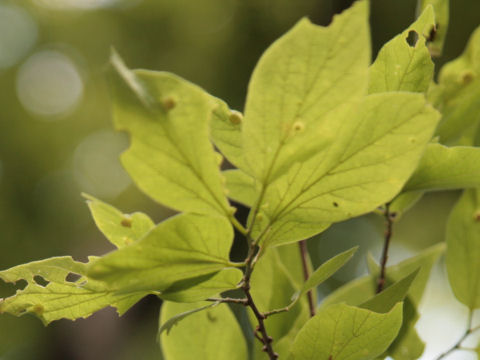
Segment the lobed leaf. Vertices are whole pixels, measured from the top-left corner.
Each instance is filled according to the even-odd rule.
[[[321,309],[318,314],[307,322],[299,333],[293,345],[292,352],[297,360],[340,360],[344,359],[353,360],[367,360],[374,359],[385,351],[395,338],[402,324],[402,303],[398,303],[390,312],[383,314],[342,304],[331,305]]]
[[[89,275],[93,278],[104,281],[113,289],[126,292],[139,290],[156,291],[163,292],[174,286],[178,292],[178,286],[185,285],[184,289],[192,285],[189,281],[205,275],[212,274],[235,265],[229,261],[229,253],[233,238],[233,230],[229,222],[224,217],[214,217],[192,214],[181,214],[173,217],[159,224],[143,238],[135,243],[124,248],[108,254],[95,262],[90,266]]]
[[[453,209],[447,223],[446,237],[447,241],[446,262],[449,281],[456,298],[472,310],[480,307],[480,200],[478,190],[474,189],[465,190],[465,191]]]
[[[110,242],[118,248],[121,248],[134,242],[139,240],[155,226],[152,220],[145,214],[138,212],[131,214],[124,214],[112,206],[105,203],[88,195],[83,195],[88,199],[87,203],[96,224],[99,229]]]
[[[433,76],[434,65],[431,59],[430,53],[426,46],[426,40],[435,26],[434,12],[432,6],[427,6],[417,20],[403,32],[395,37],[383,46],[379,52],[375,61],[371,66],[369,73],[369,93],[396,91],[426,92],[432,80]],[[408,42],[412,36],[414,44]]]
[[[112,77],[114,121],[117,129],[126,131],[130,134],[131,146],[121,157],[122,163],[139,188],[158,202],[180,211],[229,216],[232,212],[224,193],[219,166],[213,147],[209,139],[209,124],[212,112],[218,104],[211,96],[196,86],[170,73],[139,70],[133,72],[127,68],[115,52],[112,56],[113,73]]]
[[[24,264],[0,272],[0,279],[14,283],[21,280],[27,281],[26,287],[22,290],[17,290],[16,294],[0,301],[0,313],[8,313],[18,316],[28,313],[36,315],[46,325],[53,321],[63,318],[73,320],[86,317],[103,308],[110,306],[117,308],[117,312],[121,315],[148,293],[141,291],[126,293],[118,293],[106,287],[104,283],[86,277],[87,264],[75,261],[70,257],[55,257],[48,259]],[[79,278],[75,280],[69,277],[73,275]]]
[[[365,94],[367,82],[367,70],[370,59],[370,47],[368,25],[368,2],[359,0],[349,9],[335,17],[331,25],[325,28],[314,25],[307,19],[300,20],[294,28],[274,43],[262,56],[254,71],[249,85],[243,127],[243,144],[248,170],[260,183],[266,186],[287,170],[293,163],[303,161],[335,140],[336,133],[328,121],[338,109]]]
[[[428,144],[426,151],[417,168],[405,186],[403,191],[414,191],[423,190],[427,191],[436,190],[443,190],[467,188],[480,187],[480,169],[478,165],[480,162],[480,148],[463,146],[451,147],[447,147],[436,143]]]
[[[164,324],[167,320],[195,309],[202,310],[190,314],[169,331],[168,336],[165,331],[160,335],[161,347],[167,360],[191,360],[192,356],[197,360],[244,360],[248,358],[246,342],[239,325],[229,307],[223,303],[218,306],[204,303],[185,304],[166,302],[161,307],[160,323]],[[198,309],[203,306],[207,307],[203,309]]]
[[[390,92],[370,95],[358,106],[345,112],[341,118],[330,118],[332,125],[339,126],[335,143],[309,160],[295,166],[284,176],[270,186],[266,191],[260,213],[264,218],[263,222],[258,222],[257,234],[265,235],[264,242],[274,245],[300,240],[314,235],[327,227],[329,223],[345,220],[372,211],[382,204],[392,199],[401,189],[416,167],[424,150],[434,131],[439,115],[434,109],[427,104],[422,94]]]

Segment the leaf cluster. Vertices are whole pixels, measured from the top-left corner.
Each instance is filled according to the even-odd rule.
[[[381,264],[368,257],[370,274],[341,286],[318,305],[316,289],[354,255],[356,248],[340,253],[314,270],[307,254],[297,245],[325,230],[332,224],[369,213],[385,213],[390,231],[395,221],[428,191],[465,189],[447,223],[446,262],[449,280],[456,297],[472,311],[480,307],[480,169],[479,126],[480,101],[480,30],[475,31],[463,55],[441,68],[437,83],[433,80],[434,68],[432,57],[440,55],[448,24],[448,1],[419,1],[419,16],[408,28],[385,44],[371,64],[368,0],[361,0],[334,19],[328,27],[319,27],[304,18],[265,51],[251,76],[244,113],[229,108],[228,104],[195,85],[171,73],[129,69],[117,53],[112,52],[109,76],[113,95],[113,114],[116,129],[129,133],[130,147],[120,156],[123,165],[141,191],[159,203],[179,213],[157,225],[144,213],[127,214],[93,197],[85,196],[96,225],[117,250],[83,263],[64,256],[21,265],[0,272],[0,278],[7,282],[27,281],[27,286],[0,302],[0,313],[37,315],[46,325],[54,320],[86,317],[105,306],[115,306],[120,315],[148,293],[163,299],[158,337],[165,356],[168,360],[199,359],[314,359],[326,360],[409,359],[417,359],[425,348],[414,327],[419,316],[417,310],[432,268],[446,248],[442,243],[396,265],[386,267],[389,237]],[[230,253],[235,232],[248,244],[248,254],[242,262],[232,262]],[[240,203],[251,209],[244,225],[234,216]]]

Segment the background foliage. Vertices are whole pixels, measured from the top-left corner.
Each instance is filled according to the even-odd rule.
[[[127,212],[141,210],[153,216],[156,222],[172,213],[150,201],[132,186],[118,163],[118,153],[126,147],[126,138],[112,132],[109,97],[105,81],[105,66],[111,46],[116,47],[131,67],[167,70],[186,78],[224,99],[234,108],[243,109],[247,81],[258,58],[267,46],[287,30],[301,17],[307,15],[316,23],[327,24],[332,14],[348,7],[351,1],[226,0],[178,1],[98,1],[103,7],[86,7],[94,1],[84,2],[84,8],[76,8],[73,1],[4,1],[0,2],[0,89],[0,222],[0,269],[41,258],[70,254],[81,260],[86,253],[102,254],[110,249],[95,227],[80,193],[84,191],[106,200]],[[148,298],[118,320],[110,310],[103,311],[86,320],[56,322],[46,329],[35,319],[4,316],[0,320],[0,359],[129,359],[140,353],[144,359],[159,357],[154,337],[158,314],[156,298]],[[364,256],[369,249],[377,256],[382,244],[382,219],[364,217],[334,226],[322,235],[323,241],[310,241],[311,253],[316,265],[358,242],[362,245],[356,257],[348,266],[323,285],[325,292],[366,271]],[[437,193],[428,196],[396,226],[390,261],[394,262],[443,239],[445,219],[458,193]],[[427,314],[422,335],[428,336],[428,344],[435,347],[434,354],[445,348],[440,334],[432,332],[436,326],[463,325],[463,308],[452,309],[448,287],[441,272],[436,272],[439,280],[433,283],[425,307]],[[414,18],[416,1],[373,0],[371,19],[374,55],[383,43],[404,29]],[[444,55],[436,64],[441,64],[461,54],[469,35],[478,23],[479,3],[473,0],[452,1],[450,25]],[[8,294],[13,290],[2,284],[0,295]],[[444,340],[451,343],[456,337],[449,332]]]

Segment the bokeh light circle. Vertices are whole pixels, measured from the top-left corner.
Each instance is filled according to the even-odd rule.
[[[101,130],[86,137],[76,148],[73,159],[74,175],[82,190],[82,191],[103,199],[108,198],[113,198],[117,196],[130,185],[131,181],[128,175],[122,167],[119,160],[119,155],[128,145],[128,141],[125,134],[115,133],[113,131]]]
[[[14,65],[24,56],[25,56],[35,43],[37,38],[37,28],[36,24],[30,15],[26,11],[19,7],[0,3],[0,69],[5,69]]]
[[[33,55],[23,64],[19,70],[17,77],[17,95],[24,108],[35,115],[40,116],[48,120],[52,120],[57,119],[59,115],[63,115],[72,112],[81,99],[84,87],[83,81],[75,64],[65,55],[57,51],[51,50],[44,50]]]

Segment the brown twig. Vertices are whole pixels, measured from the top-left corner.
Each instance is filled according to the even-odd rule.
[[[385,208],[384,215],[386,224],[386,228],[384,236],[384,244],[382,256],[381,261],[381,265],[380,274],[377,281],[377,288],[376,293],[380,293],[383,289],[385,285],[386,279],[386,266],[388,258],[388,253],[391,239],[392,235],[393,223],[395,217],[395,213],[391,213],[389,207],[391,203],[386,203]]]
[[[268,335],[264,321],[267,317],[259,311],[252,297],[250,290],[250,278],[260,249],[252,240],[248,238],[250,246],[245,265],[245,271],[242,283],[242,288],[246,296],[247,301],[246,306],[250,307],[257,320],[258,324],[254,332],[255,337],[263,344],[262,350],[266,352],[271,360],[278,359],[278,354],[274,351],[272,346],[273,338]],[[260,331],[261,336],[257,335]]]
[[[301,256],[304,279],[306,282],[310,276],[309,266],[308,261],[308,251],[307,247],[306,240],[303,240],[299,242],[299,247]],[[306,295],[307,295],[309,306],[310,315],[312,318],[315,314],[315,304],[313,296],[313,291],[309,290]]]

